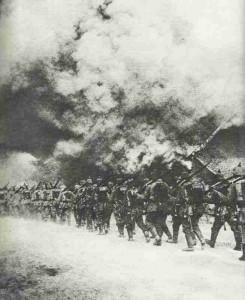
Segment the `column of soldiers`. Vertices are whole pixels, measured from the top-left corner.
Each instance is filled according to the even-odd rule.
[[[116,221],[119,237],[124,237],[126,231],[129,242],[134,240],[136,223],[142,232],[148,244],[153,238],[153,245],[161,247],[164,233],[167,238],[166,242],[173,244],[178,243],[179,230],[181,225],[185,236],[187,245],[183,250],[189,252],[194,251],[198,239],[203,250],[207,244],[214,249],[220,229],[227,222],[233,231],[236,244],[234,250],[242,250],[244,255],[239,259],[245,261],[245,179],[243,174],[234,174],[229,179],[220,178],[216,184],[208,186],[199,178],[197,172],[191,175],[184,172],[172,188],[162,179],[150,180],[146,178],[141,180],[117,178],[115,183],[108,179],[97,178],[94,184],[91,178],[84,180],[72,187],[67,187],[63,185],[58,186],[58,181],[55,185],[44,183],[32,188],[25,184],[17,189],[13,187],[9,188],[5,187],[0,189],[0,212],[1,216],[9,215],[17,217],[33,218],[44,221],[52,221],[70,225],[73,214],[78,228],[84,226],[90,231],[96,231],[101,235],[110,232],[110,221],[113,212]],[[203,214],[207,213],[206,208],[207,204],[213,204],[215,208],[213,213],[214,221],[211,231],[211,238],[205,240],[199,225],[199,221]],[[170,214],[172,218],[172,234],[165,221]]]

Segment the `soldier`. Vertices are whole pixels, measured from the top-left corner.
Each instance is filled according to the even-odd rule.
[[[88,178],[86,182],[85,196],[86,198],[86,226],[89,231],[93,231],[94,210],[94,194],[93,183],[91,178]]]
[[[116,220],[116,224],[118,228],[119,236],[120,237],[124,237],[124,229],[127,224],[128,223],[127,229],[128,233],[128,236],[129,240],[132,240],[132,231],[130,222],[128,222],[127,217],[128,210],[127,205],[127,188],[126,183],[122,178],[118,178],[117,180],[117,184],[114,188],[112,192],[111,199],[113,201],[114,205],[114,215]]]
[[[60,219],[60,223],[63,224],[67,221],[67,224],[70,225],[71,223],[71,217],[72,207],[74,202],[75,196],[75,194],[68,190],[67,190],[65,185],[63,185],[59,188],[61,188],[61,193],[59,197],[59,203]]]
[[[51,204],[50,212],[51,220],[54,222],[58,221],[57,220],[57,216],[59,213],[59,197],[61,192],[60,188],[57,187],[57,185],[55,186],[53,186],[51,192],[51,199],[52,197]]]
[[[32,203],[31,198],[31,193],[29,189],[29,185],[28,187],[25,183],[25,185],[22,192],[22,198],[23,212],[25,217],[29,218],[31,215],[31,207]]]
[[[166,224],[166,221],[169,210],[168,208],[169,204],[169,188],[167,184],[160,179],[148,185],[145,192],[145,196],[147,204],[146,207],[146,226],[147,230],[151,232],[152,236],[155,238],[154,245],[158,246],[162,246],[162,238],[163,232],[168,236],[168,240],[173,238]]]
[[[217,190],[213,189],[210,193],[209,198],[208,196],[205,200],[206,203],[213,204],[215,205],[214,217],[215,217],[213,225],[211,229],[211,236],[210,240],[206,239],[206,243],[212,248],[214,248],[220,230],[222,226],[224,226],[226,221],[230,226],[232,231],[233,231],[236,243],[234,250],[240,250],[241,248],[241,234],[236,217],[236,208],[234,204],[235,203],[230,202],[226,195],[223,193]]]
[[[0,188],[0,216],[4,216],[7,215],[7,208],[8,204],[7,197],[7,192],[6,188]]]
[[[109,196],[109,190],[104,180],[103,182],[101,177],[100,177],[98,178],[97,179],[97,186],[95,187],[96,203],[96,210],[97,222],[99,229],[99,234],[107,234],[108,232],[108,222],[110,211],[108,208],[110,209]]]
[[[77,191],[76,200],[76,211],[77,217],[76,221],[77,227],[80,227],[85,225],[86,221],[86,180],[82,180]]]
[[[21,213],[20,211],[21,201],[21,191],[22,187],[19,188],[19,189],[14,192],[12,199],[14,214],[15,217],[20,217]]]
[[[196,241],[195,236],[198,238],[201,244],[201,249],[204,250],[205,242],[205,240],[199,226],[199,221],[203,214],[205,210],[204,201],[204,185],[200,178],[192,178],[191,182],[189,182],[186,186],[189,207],[188,208],[192,229],[192,236],[194,245],[196,245]]]
[[[235,172],[235,173],[239,178],[232,183],[229,189],[228,196],[228,200],[231,206],[232,205],[236,210],[237,208],[237,215],[236,213],[234,217],[235,221],[238,219],[240,227],[240,229],[241,239],[237,238],[236,248],[238,248],[235,250],[239,250],[239,244],[237,243],[241,242],[240,246],[240,250],[242,248],[243,255],[238,259],[245,262],[245,181],[244,172],[241,172],[241,168],[238,169],[239,172]],[[238,165],[241,167],[241,164]],[[233,171],[237,171],[236,169]]]
[[[129,213],[131,216],[133,228],[134,229],[136,223],[137,225],[142,231],[145,237],[146,243],[150,242],[149,233],[143,219],[144,209],[144,202],[145,198],[144,195],[139,194],[139,190],[134,186],[132,186],[127,192],[128,203],[130,203],[128,205],[130,209]]]
[[[109,231],[110,229],[110,222],[111,216],[113,212],[114,208],[114,204],[112,200],[112,193],[114,185],[112,181],[109,181],[108,184],[108,196],[109,200],[108,198],[107,213],[107,227]]]
[[[41,195],[42,197],[42,191],[40,187],[39,189],[40,184],[40,182],[36,188],[36,189],[33,193],[32,197],[33,211],[33,215],[37,220],[41,220],[42,218],[42,204],[43,206]]]
[[[41,195],[43,205],[42,208],[42,220],[46,221],[50,219],[51,219],[51,215],[52,199],[52,186],[51,186],[46,183],[43,187]]]
[[[10,216],[14,216],[14,205],[13,201],[14,201],[13,197],[16,190],[15,187],[16,186],[12,186],[8,191],[8,200],[9,214]]]
[[[187,190],[186,190],[185,186],[179,186],[177,189],[177,204],[179,204],[179,213],[178,213],[181,218],[181,224],[186,238],[187,244],[187,248],[183,249],[183,251],[194,251],[194,246],[193,235],[190,217],[189,211],[188,198]],[[177,230],[177,225],[176,228]]]

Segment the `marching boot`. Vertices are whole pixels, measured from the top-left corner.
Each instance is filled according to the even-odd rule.
[[[99,225],[99,235],[103,235],[103,229],[102,225]]]
[[[120,226],[119,228],[118,226],[119,237],[124,237],[124,228]]]
[[[127,229],[128,235],[128,241],[133,241],[133,230]]]
[[[235,237],[236,244],[234,248],[233,249],[233,250],[240,251],[241,251],[241,247],[242,241],[240,237]]]
[[[187,243],[187,246],[189,247],[182,249],[182,251],[189,252],[193,252],[194,250],[193,240],[191,235],[189,235],[185,234]]]
[[[242,246],[243,255],[239,258],[239,260],[244,261],[245,261],[245,243],[243,243]]]
[[[106,223],[104,227],[105,233],[105,235],[108,234],[109,230],[108,231],[108,227]]]
[[[178,235],[179,231],[177,230],[173,230],[173,235],[172,239],[168,239],[167,241],[168,243],[172,243],[177,244],[178,242]]]
[[[207,244],[212,248],[216,247],[215,246],[216,241],[218,234],[218,232],[214,231],[211,232],[211,237],[209,241],[209,239],[205,239],[206,244]]]
[[[148,231],[147,230],[144,234],[146,243],[149,243],[150,241],[150,239]]]
[[[155,240],[153,244],[153,245],[157,246],[161,246],[162,245],[162,241],[160,237],[157,235],[156,234]]]

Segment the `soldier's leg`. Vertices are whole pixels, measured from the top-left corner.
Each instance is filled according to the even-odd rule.
[[[152,235],[154,239],[157,235],[157,232],[155,228],[155,221],[154,223],[155,216],[155,212],[151,212],[146,215],[145,225],[148,232],[149,231]]]
[[[90,231],[94,230],[93,229],[93,208],[88,208],[87,211],[87,229]]]
[[[194,233],[198,238],[202,246],[202,249],[205,249],[203,248],[205,244],[205,240],[203,236],[199,226],[199,222],[200,216],[196,216],[194,215],[191,217],[192,229]]]
[[[125,218],[126,218],[125,223],[126,223],[126,227],[128,235],[128,239],[129,241],[133,241],[133,234],[135,225],[134,216],[132,214],[128,214]]]
[[[233,232],[236,244],[234,248],[234,250],[241,251],[242,238],[241,233],[241,228],[239,227],[238,220],[233,220],[235,219],[231,216],[228,220],[227,218],[227,223],[230,225],[231,229]]]
[[[144,235],[147,233],[149,237],[149,234],[146,228],[146,226],[143,219],[143,215],[141,214],[139,214],[135,216],[135,221],[137,225],[142,231]]]
[[[172,219],[173,223],[172,228],[173,226],[173,236],[172,240],[168,240],[167,242],[172,243],[178,243],[179,227],[180,229],[181,222],[181,218],[178,216],[174,216]]]
[[[170,232],[168,227],[166,223],[167,215],[168,214],[163,214],[162,219],[162,223],[161,221],[162,227],[163,232],[167,235],[168,239],[167,241],[171,241],[172,240],[172,236],[171,232]]]
[[[76,211],[76,223],[77,227],[81,227],[82,217],[82,211],[79,207]]]
[[[192,236],[192,230],[190,222],[188,218],[182,218],[182,223],[183,231],[184,233],[186,238],[187,244],[188,247],[185,249],[182,250],[184,251],[194,251],[194,246]]]
[[[66,212],[66,218],[68,226],[72,225],[71,224],[71,216],[72,212],[71,209],[67,209]]]
[[[240,211],[239,221],[240,225],[242,240],[242,251],[243,255],[239,258],[239,260],[244,261],[245,261],[245,207],[242,207]]]
[[[212,248],[216,247],[215,246],[216,241],[220,230],[221,228],[224,224],[224,223],[219,216],[216,216],[212,227],[211,230],[211,236],[210,240],[207,239],[205,240],[208,245]]]
[[[117,213],[115,213],[116,224],[118,228],[119,236],[119,237],[123,237],[124,235],[124,221],[121,215]]]

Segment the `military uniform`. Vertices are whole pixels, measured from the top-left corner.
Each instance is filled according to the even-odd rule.
[[[169,212],[169,188],[167,184],[158,179],[157,181],[152,183],[148,185],[145,192],[146,204],[146,220],[145,222],[147,230],[151,232],[152,236],[156,238],[155,239],[154,245],[161,245],[163,232],[167,235],[168,239],[172,239],[172,236],[166,224],[166,220]]]
[[[87,206],[86,199],[86,187],[84,186],[82,187],[80,187],[77,193],[76,198],[76,206],[77,220],[76,218],[77,226],[79,227],[84,226],[86,223],[86,204]]]
[[[110,205],[109,200],[109,191],[108,187],[104,184],[100,184],[95,188],[96,202],[96,210],[97,222],[99,229],[99,233],[101,234],[105,233],[106,235],[108,232],[108,221],[110,217],[110,212],[108,209]]]
[[[141,229],[145,237],[147,243],[148,242],[150,241],[149,237],[149,233],[146,225],[143,218],[144,210],[144,205],[145,197],[137,192],[137,189],[132,188],[134,189],[128,189],[127,195],[129,203],[130,210],[131,216],[132,214],[133,224],[135,224],[135,222],[140,229]]]
[[[203,202],[204,200],[204,186],[201,181],[197,179],[193,179],[192,182],[187,185],[186,186],[188,201],[188,206],[189,204],[188,211],[192,228],[192,236],[194,244],[196,244],[196,241],[195,236],[198,238],[201,244],[203,250],[205,244],[205,240],[199,226],[199,221],[203,214],[205,210],[205,207]]]
[[[48,189],[43,189],[40,194],[42,201],[42,220],[46,221],[50,219],[51,219],[51,215],[52,199],[52,190]]]
[[[92,180],[90,179],[87,180],[87,185],[85,190],[86,204],[86,226],[89,231],[93,231],[94,226],[95,214],[95,200],[94,189],[92,185]]]
[[[42,218],[42,204],[43,206],[41,195],[42,195],[42,191],[38,189],[34,191],[32,199],[33,206],[33,210],[34,216],[36,219],[41,220]]]
[[[52,221],[55,222],[57,221],[57,216],[59,213],[59,198],[61,191],[60,189],[55,187],[56,188],[52,188],[51,193],[51,199],[50,216]]]
[[[238,221],[240,226],[241,233],[241,241],[240,240],[240,239],[237,239],[237,243],[236,247],[239,248],[238,242],[239,243],[240,241],[241,243],[240,247],[242,248],[243,255],[239,259],[243,261],[245,261],[245,179],[241,179],[236,183],[231,185],[228,195],[229,202],[233,204],[237,208],[239,213],[238,217]],[[236,222],[236,217],[235,220]]]
[[[210,194],[212,195],[206,199],[205,202],[207,203],[214,204],[215,206],[214,217],[215,217],[213,225],[211,229],[211,237],[209,241],[207,238],[206,242],[210,247],[214,248],[220,229],[224,226],[226,221],[230,226],[232,231],[233,231],[236,243],[236,248],[235,246],[234,250],[240,250],[241,246],[241,234],[236,216],[236,210],[235,205],[230,202],[227,196],[226,196],[222,193],[216,190],[213,190]]]
[[[71,218],[72,208],[75,196],[71,191],[62,191],[59,198],[59,203],[60,219],[60,223],[63,224],[64,224],[66,221],[69,226],[71,223]]]
[[[132,239],[132,224],[131,219],[129,214],[128,216],[128,211],[127,190],[127,186],[124,184],[119,184],[113,189],[112,194],[112,200],[114,203],[114,215],[116,220],[116,224],[118,228],[119,236],[119,237],[123,237],[124,235],[124,230],[125,226],[126,226],[128,233],[129,240],[130,239]]]
[[[23,212],[24,216],[29,218],[31,215],[31,209],[32,203],[31,199],[32,195],[31,197],[31,193],[26,187],[25,191],[24,189],[22,193],[22,198]]]
[[[7,190],[4,189],[0,189],[0,216],[6,216],[8,212],[8,203],[7,194]]]

